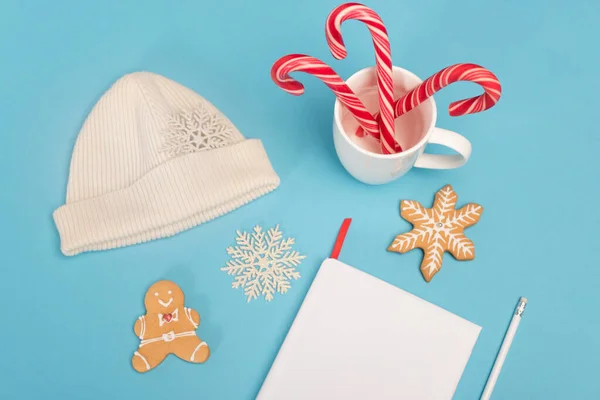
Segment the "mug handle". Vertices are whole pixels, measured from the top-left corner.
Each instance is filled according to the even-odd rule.
[[[439,144],[447,147],[457,152],[459,154],[449,155],[432,154],[424,153],[419,156],[414,165],[419,168],[440,169],[453,169],[463,166],[468,160],[471,154],[472,149],[471,144],[465,137],[455,132],[440,128],[434,127],[428,143],[435,144]]]

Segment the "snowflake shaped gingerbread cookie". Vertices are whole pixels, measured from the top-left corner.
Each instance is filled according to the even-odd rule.
[[[417,201],[405,200],[401,201],[401,216],[413,224],[413,230],[397,236],[387,250],[403,254],[415,248],[420,248],[425,252],[420,270],[428,283],[441,268],[444,251],[448,251],[458,260],[472,260],[475,256],[474,243],[463,234],[464,229],[478,222],[484,209],[481,205],[470,203],[459,209],[455,209],[458,197],[456,193],[450,185],[446,186],[436,193],[433,207],[429,209],[425,208]]]
[[[300,273],[295,269],[305,257],[291,248],[296,241],[292,238],[284,239],[278,225],[264,232],[262,227],[256,226],[252,234],[245,232],[237,231],[236,246],[227,248],[227,253],[232,257],[221,270],[235,277],[232,288],[243,288],[248,302],[263,295],[266,301],[272,301],[275,291],[283,295],[291,286],[289,281],[300,279]]]

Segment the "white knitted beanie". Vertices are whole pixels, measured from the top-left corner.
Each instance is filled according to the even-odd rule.
[[[167,78],[147,72],[138,72],[121,77],[101,98],[88,117],[80,133],[73,151],[65,205],[54,211],[54,219],[60,235],[62,252],[66,255],[74,255],[86,251],[110,249],[170,236],[227,213],[275,189],[279,184],[279,180],[270,163],[261,142],[255,139],[245,139],[230,121],[210,103],[191,90]]]

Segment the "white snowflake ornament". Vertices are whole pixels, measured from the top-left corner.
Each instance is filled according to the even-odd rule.
[[[177,156],[195,152],[209,150],[233,144],[244,139],[241,135],[226,117],[213,107],[206,103],[200,103],[196,107],[170,116],[168,122],[168,126],[162,133],[164,137],[164,142],[160,150],[172,156]]]
[[[232,288],[243,288],[248,302],[263,295],[266,301],[272,301],[275,291],[283,295],[291,286],[289,281],[300,279],[300,273],[295,269],[305,257],[291,248],[296,241],[292,238],[284,239],[278,225],[264,232],[262,227],[256,226],[251,234],[246,232],[237,231],[236,246],[227,248],[227,253],[232,257],[221,270],[235,277]]]

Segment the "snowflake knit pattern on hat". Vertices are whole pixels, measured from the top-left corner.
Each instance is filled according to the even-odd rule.
[[[226,117],[209,102],[188,88],[159,75],[147,72],[136,72],[122,77],[102,96],[84,123],[73,151],[65,205],[57,209],[53,215],[61,240],[61,250],[66,255],[74,255],[82,252],[115,248],[170,236],[225,214],[277,188],[280,180],[272,167],[260,139],[246,139]]]

